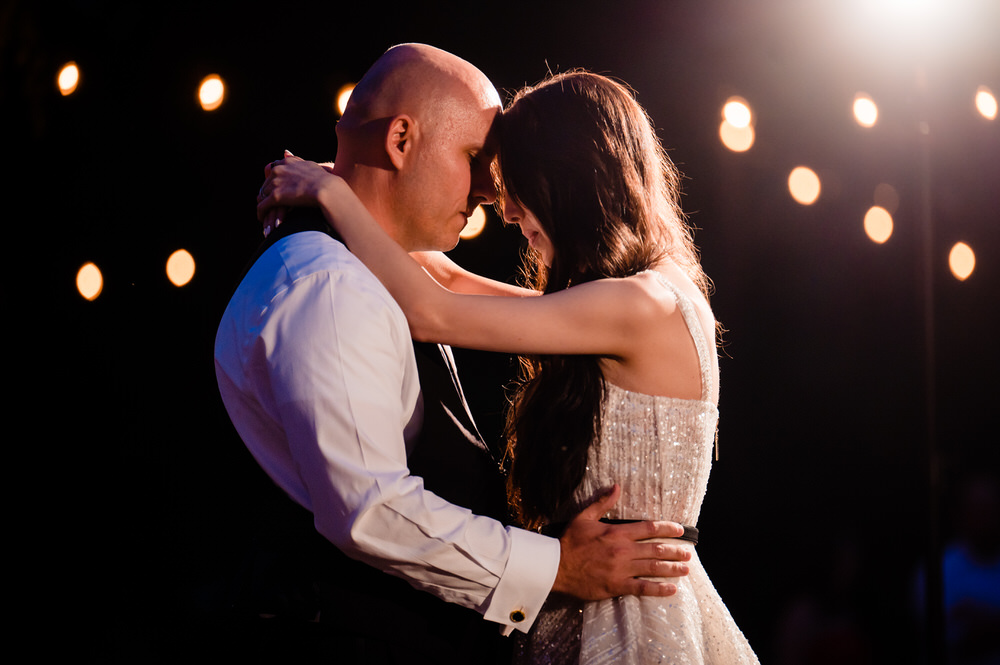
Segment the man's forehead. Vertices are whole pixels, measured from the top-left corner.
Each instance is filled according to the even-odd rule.
[[[498,92],[492,84],[487,81],[483,87],[484,89],[484,101],[487,107],[496,107],[499,111],[502,107],[502,104],[500,96]]]

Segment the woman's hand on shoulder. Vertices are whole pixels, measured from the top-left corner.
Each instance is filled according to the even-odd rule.
[[[280,224],[285,210],[290,207],[299,206],[316,206],[324,189],[335,186],[340,178],[332,173],[332,164],[319,164],[296,157],[286,150],[282,159],[269,163],[265,168],[265,180],[260,189],[257,199],[257,219],[263,224],[265,236]]]

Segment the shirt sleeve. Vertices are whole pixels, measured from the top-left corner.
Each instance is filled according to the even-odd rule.
[[[448,601],[478,610],[489,620],[502,624],[504,632],[529,629],[554,581],[559,559],[559,541],[510,527],[449,503],[424,488],[422,479],[409,473],[403,432],[410,423],[419,391],[408,330],[400,311],[378,284],[353,273],[317,272],[299,280],[269,304],[267,316],[260,330],[260,346],[277,417],[318,531],[348,554]]]

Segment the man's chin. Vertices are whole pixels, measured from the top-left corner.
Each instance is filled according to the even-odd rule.
[[[431,251],[446,252],[452,250],[460,243],[460,236],[456,235],[452,238],[444,239],[440,239],[434,242],[428,242],[425,246],[421,246],[408,249],[407,251],[411,251],[433,252]]]
[[[453,236],[449,236],[441,239],[441,243],[442,247],[439,251],[448,251],[454,249],[459,244],[461,239],[460,232],[456,232]]]

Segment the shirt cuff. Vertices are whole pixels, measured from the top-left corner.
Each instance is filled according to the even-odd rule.
[[[555,581],[560,559],[560,545],[557,539],[517,528],[508,528],[511,538],[511,548],[507,563],[499,582],[491,595],[484,615],[485,619],[501,624],[501,632],[508,636],[515,628],[526,633],[535,621]]]

